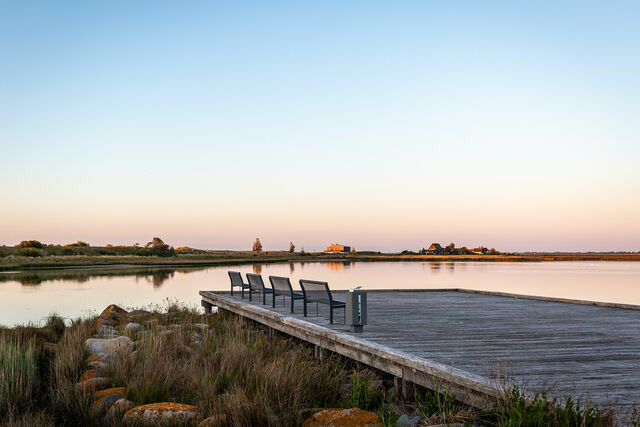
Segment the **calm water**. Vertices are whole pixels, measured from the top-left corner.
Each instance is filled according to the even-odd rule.
[[[290,276],[295,286],[299,278],[304,278],[328,281],[333,289],[347,289],[360,284],[366,289],[412,288],[464,288],[633,304],[640,304],[640,262],[558,262],[536,263],[426,262],[377,262],[373,263],[335,262],[288,263],[280,264],[195,268],[133,268],[124,266],[113,268],[40,270],[36,272],[0,273],[0,324],[8,326],[20,323],[37,322],[54,312],[68,318],[96,313],[112,302],[127,307],[161,304],[168,298],[199,306],[198,290],[227,290],[229,281],[226,271],[230,269],[263,274],[266,282],[269,275]]]

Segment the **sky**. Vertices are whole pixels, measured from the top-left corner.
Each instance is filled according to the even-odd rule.
[[[493,247],[508,251],[581,251],[640,250],[640,39],[640,2],[324,1],[320,2],[0,1],[0,244],[14,245],[26,238],[61,244],[82,240],[95,245],[144,243],[157,235],[174,246],[247,250],[258,236],[266,250],[287,249],[290,242],[311,252],[336,242],[352,245],[357,250],[416,250],[435,243]]]

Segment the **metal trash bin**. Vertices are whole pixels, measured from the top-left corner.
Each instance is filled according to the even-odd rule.
[[[346,322],[350,327],[351,332],[363,332],[363,327],[367,322],[367,292],[354,289],[350,289],[346,295],[346,303],[345,318]]]

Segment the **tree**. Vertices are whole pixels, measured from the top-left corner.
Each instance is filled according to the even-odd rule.
[[[294,253],[295,249],[295,245],[291,242],[290,241],[289,253]]]
[[[466,247],[464,246],[459,250],[460,254],[464,255],[468,255],[473,254],[471,253],[473,252]]]
[[[262,250],[262,245],[259,238],[256,238],[256,239],[253,244],[252,249],[252,251],[257,252],[261,252]]]
[[[455,245],[454,243],[450,243],[446,248],[447,252],[450,254],[455,254],[456,252]]]
[[[30,240],[26,241],[22,241],[17,247],[24,248],[35,248],[39,249],[43,248],[44,245],[40,242],[36,240]]]
[[[175,252],[174,248],[164,243],[162,239],[158,237],[154,237],[151,241],[146,244],[144,247],[150,249],[150,254],[157,256],[166,257],[175,256]]]

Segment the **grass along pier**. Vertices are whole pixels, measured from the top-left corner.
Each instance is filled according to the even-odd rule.
[[[614,406],[623,414],[629,414],[640,399],[640,372],[636,369],[640,364],[640,306],[615,307],[597,303],[461,290],[368,291],[368,323],[361,334],[350,333],[347,326],[342,324],[341,312],[336,319],[337,323],[330,325],[321,305],[319,316],[302,317],[302,303],[297,301],[293,315],[279,300],[275,311],[271,306],[271,298],[265,306],[255,297],[251,303],[236,293],[200,291],[204,307],[216,306],[316,345],[321,349],[333,351],[393,375],[407,387],[407,383],[415,383],[426,387],[445,386],[460,400],[473,406],[481,406],[486,401],[499,397],[501,386],[513,381],[532,391],[549,390],[552,394],[575,396],[602,406]],[[344,300],[343,292],[335,291],[335,299]]]

